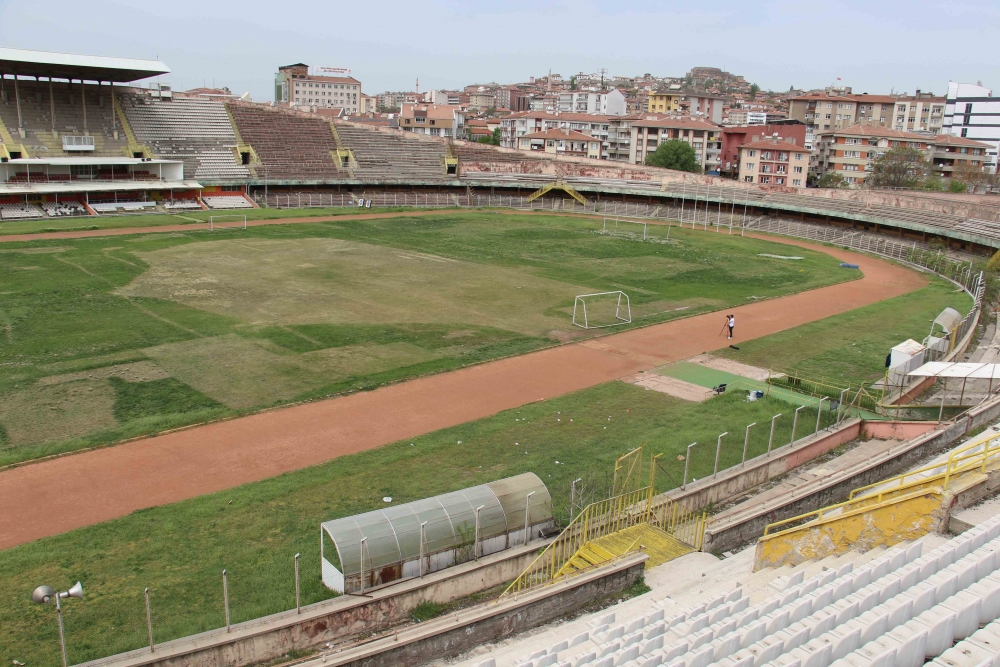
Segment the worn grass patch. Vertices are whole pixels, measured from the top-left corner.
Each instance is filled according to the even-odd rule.
[[[781,247],[770,241],[674,229],[670,245],[597,235],[600,220],[548,215],[499,215],[453,211],[433,215],[263,227],[214,233],[200,230],[131,236],[4,244],[0,273],[0,403],[19,406],[0,410],[9,443],[0,451],[0,465],[103,443],[220,416],[242,414],[267,407],[358,390],[537,349],[588,334],[570,324],[575,294],[621,289],[630,294],[634,327],[824,285],[850,278],[831,257],[807,250],[796,264],[758,256]],[[114,376],[126,381],[174,379],[219,404],[118,422],[109,408],[110,385],[104,383],[105,400],[87,414],[85,395],[40,387]],[[57,425],[45,415],[64,414]]]
[[[146,418],[177,414],[221,407],[217,402],[171,377],[149,381],[131,382],[112,375],[108,380],[115,392],[114,415],[120,424]]]

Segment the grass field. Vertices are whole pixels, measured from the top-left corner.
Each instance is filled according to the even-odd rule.
[[[891,347],[909,338],[920,341],[929,334],[931,321],[946,307],[952,307],[964,315],[972,307],[972,298],[943,279],[934,277],[928,286],[908,294],[771,335],[739,343],[740,350],[724,349],[714,354],[761,367],[787,372],[794,371],[809,379],[826,380],[838,387],[859,387],[862,382],[870,383],[883,377],[885,369],[884,360]]]
[[[152,227],[201,223],[208,223],[210,216],[246,215],[248,220],[273,220],[287,218],[351,215],[411,211],[415,208],[383,208],[361,209],[354,207],[330,207],[326,208],[285,209],[249,209],[236,211],[216,210],[186,212],[182,214],[122,214],[98,216],[57,218],[33,220],[5,221],[0,225],[0,235],[27,234],[63,231]],[[220,224],[235,224],[236,219],[223,219]]]
[[[732,434],[724,440],[722,468],[740,462],[744,428],[750,421],[765,425],[776,412],[788,414],[790,405],[773,398],[747,403],[739,393],[724,395],[704,403],[689,403],[621,382],[613,382],[558,398],[536,403],[487,418],[223,492],[157,508],[0,552],[0,659],[9,664],[15,659],[30,665],[53,664],[59,659],[54,610],[30,603],[30,591],[42,582],[63,588],[82,579],[88,599],[66,603],[66,628],[72,663],[142,646],[145,640],[143,589],[150,586],[157,642],[223,625],[221,570],[226,567],[234,623],[293,607],[292,555],[300,551],[304,604],[332,596],[320,583],[317,528],[322,521],[384,507],[383,495],[401,503],[529,471],[537,473],[550,489],[558,519],[566,522],[571,481],[579,477],[598,483],[610,475],[616,457],[645,441],[645,454],[664,453],[656,483],[660,492],[680,484],[684,462],[678,458],[691,441],[701,443],[692,452],[691,476],[698,479],[713,471],[716,437],[725,430]],[[767,451],[768,429],[753,429],[750,456]],[[788,442],[791,420],[779,420],[775,443]],[[808,409],[801,414],[800,435],[815,423],[815,412]]]
[[[800,262],[759,256],[784,252],[773,242],[673,228],[671,243],[648,243],[596,234],[599,220],[559,216],[445,212],[431,216],[341,221],[211,232],[202,231],[3,244],[0,257],[0,465],[347,391],[370,389],[385,383],[538,349],[585,334],[570,323],[575,294],[623,289],[631,296],[633,327],[813,288],[853,277],[827,255],[796,249]]]

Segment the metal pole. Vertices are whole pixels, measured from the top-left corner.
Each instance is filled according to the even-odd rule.
[[[151,652],[155,652],[153,633],[151,618],[151,612],[149,588],[147,586],[144,593],[145,595],[145,603],[148,637],[150,649]]]
[[[476,519],[474,541],[474,557],[477,561],[479,557],[480,527],[480,511],[486,506],[484,505],[475,508],[475,515]]]
[[[805,408],[805,405],[799,407],[795,409],[793,420],[793,424],[791,434],[790,444],[794,443],[795,439],[795,434],[796,430],[799,411]]]
[[[849,388],[842,390],[838,401],[837,418],[836,423],[840,424],[839,423],[841,419],[841,412],[843,405],[844,397],[845,393],[849,391]]]
[[[361,578],[360,587],[360,591],[363,595],[365,587],[364,555],[364,548],[367,537],[360,539],[360,572]]]
[[[424,562],[425,540],[425,528],[428,522],[425,521],[420,524],[420,550],[419,575],[422,579],[424,575]]]
[[[58,591],[55,595],[56,601],[57,615],[61,650],[62,662],[63,667],[68,667],[67,655],[63,623],[60,600],[60,594]]]
[[[767,455],[770,455],[772,449],[773,439],[775,428],[775,423],[777,419],[782,416],[782,413],[779,413],[772,417],[771,424],[771,428],[768,445]]]
[[[728,435],[728,431],[718,436],[717,445],[713,475],[713,479],[717,475],[719,464],[721,450],[721,446],[722,438],[726,435]]]
[[[691,448],[697,444],[697,441],[687,446],[687,450],[685,458],[684,476],[681,489],[685,489],[688,476],[690,458],[691,456]]]
[[[571,483],[571,493],[570,516],[570,520],[574,519],[575,505],[575,492],[576,484],[582,480],[582,478],[578,478]]]
[[[945,401],[946,385],[946,380],[945,385],[942,389],[941,398],[941,402],[939,412],[938,423],[941,423],[943,419],[943,413]]]
[[[296,553],[294,557],[294,568],[295,590],[295,601],[297,614],[301,614],[300,589],[299,563],[300,553]]]
[[[231,624],[228,592],[227,571],[224,569],[222,573],[223,581],[224,602],[225,614],[225,618],[227,633],[231,631]]]
[[[821,419],[822,408],[822,404],[824,400],[829,400],[829,397],[822,397],[819,402],[818,405],[816,424],[816,428],[815,429],[814,434],[818,433],[820,427]]]
[[[526,497],[525,520],[525,540],[524,544],[528,544],[530,537],[530,512],[529,514],[530,506],[530,497],[536,493],[533,491],[528,493]]]
[[[756,426],[756,421],[747,426],[746,429],[745,441],[743,450],[741,466],[744,465],[747,457],[748,447],[751,427]]]

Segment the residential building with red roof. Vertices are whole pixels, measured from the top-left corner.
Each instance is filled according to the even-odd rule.
[[[447,137],[455,139],[464,139],[466,135],[465,126],[465,112],[459,105],[422,104],[409,104],[403,103],[399,118],[399,127],[403,130],[431,136]]]
[[[650,153],[654,152],[660,144],[673,139],[685,141],[693,147],[700,167],[708,173],[717,172],[720,164],[722,127],[714,123],[685,116],[676,116],[656,114],[646,114],[631,123],[630,163],[642,164]]]
[[[739,159],[739,181],[763,185],[770,185],[802,189],[806,188],[811,151],[792,138],[753,136],[751,140],[738,147]]]
[[[554,128],[544,131],[527,134],[518,138],[518,150],[543,152],[551,154],[601,159],[602,142],[595,137],[571,130]]]
[[[361,81],[349,76],[340,77],[310,74],[308,65],[301,63],[280,67],[275,79],[275,103],[304,109],[342,107],[350,114],[359,112],[362,93]]]
[[[720,173],[734,175],[738,174],[740,161],[739,150],[740,146],[755,140],[777,136],[783,137],[799,146],[804,148],[805,140],[805,125],[795,121],[787,121],[777,124],[727,126],[722,128],[722,148],[720,158]]]
[[[922,151],[929,160],[935,149],[935,138],[928,135],[902,131],[876,124],[856,124],[846,128],[824,131],[819,134],[814,149],[812,168],[814,174],[819,178],[828,173],[838,173],[849,186],[861,186],[871,171],[875,161],[893,148],[906,147]]]
[[[946,178],[950,178],[956,169],[969,168],[977,170],[982,170],[990,166],[990,159],[988,153],[994,147],[992,144],[948,134],[941,134],[934,137],[934,147],[931,157],[936,171]]]
[[[526,111],[508,115],[500,120],[502,146],[513,148],[519,147],[518,137],[555,128],[572,130],[595,137],[602,142],[602,153],[601,158],[616,161],[628,161],[630,156],[631,124],[638,116],[599,115],[595,114],[536,111]]]

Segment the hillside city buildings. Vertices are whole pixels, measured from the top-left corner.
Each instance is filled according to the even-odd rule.
[[[683,76],[614,76],[603,72],[567,76],[551,73],[516,84],[472,83],[459,90],[421,90],[418,79],[413,90],[364,94],[361,82],[344,71],[297,64],[280,67],[275,77],[275,103],[302,110],[446,139],[497,142],[503,148],[626,163],[642,163],[665,141],[682,140],[694,148],[697,164],[704,172],[764,185],[795,189],[804,187],[833,172],[848,186],[863,187],[876,159],[895,146],[920,146],[933,170],[946,179],[971,168],[995,172],[1000,141],[1000,99],[993,99],[992,90],[979,84],[949,83],[946,97],[918,89],[913,93],[856,93],[848,86],[831,86],[814,90],[762,91],[741,76],[710,67],[695,67]],[[763,151],[774,158],[761,160],[759,142],[772,143],[778,148]]]

